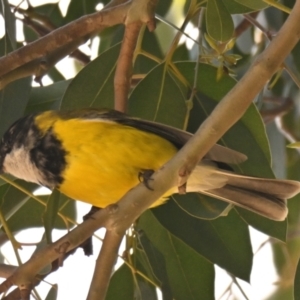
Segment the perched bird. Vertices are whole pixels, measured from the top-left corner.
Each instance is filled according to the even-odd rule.
[[[192,134],[172,127],[148,121],[132,118],[122,113],[116,111],[103,109],[86,109],[67,112],[49,111],[31,114],[16,121],[5,133],[0,144],[0,170],[19,178],[45,186],[51,189],[56,188],[68,196],[72,198],[84,201],[98,207],[102,207],[117,202],[125,193],[138,184],[140,180],[158,169],[170,159],[188,141]],[[187,192],[197,192],[214,197],[247,209],[272,219],[283,220],[287,215],[286,199],[291,198],[300,191],[300,183],[296,181],[257,178],[239,175],[222,167],[228,164],[235,164],[240,163],[247,159],[245,155],[219,145],[215,145],[195,168],[188,180],[186,188]],[[162,204],[170,195],[178,191],[175,187],[154,203],[153,207]]]

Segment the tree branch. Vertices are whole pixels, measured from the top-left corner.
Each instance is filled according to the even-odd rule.
[[[41,38],[15,51],[0,59],[0,76],[1,76],[19,67],[24,64],[36,59],[43,57],[45,54],[53,51],[60,47],[69,43],[77,39],[97,32],[106,27],[112,26],[123,23],[126,19],[127,24],[138,21],[137,16],[141,22],[149,23],[151,18],[149,16],[148,6],[149,0],[139,0],[141,1],[132,0],[114,7],[110,7],[103,10],[83,17],[55,30]],[[136,14],[130,18],[126,18],[128,11],[133,7],[139,6],[142,10],[139,11],[139,16]],[[114,1],[113,4],[121,2],[122,1]],[[140,2],[140,5],[135,4]]]
[[[142,25],[141,21],[129,24],[125,27],[125,31],[121,48],[117,64],[114,80],[115,105],[115,109],[122,112],[126,112],[127,108],[128,93],[129,93],[132,71],[132,65],[134,52],[139,33]]]
[[[238,25],[235,29],[234,34],[235,37],[238,37],[244,33],[248,28],[252,26],[252,23],[246,18],[244,18]],[[252,19],[256,19],[259,13],[259,11],[257,11],[249,14],[249,15]]]
[[[88,238],[98,229],[104,226],[108,221],[115,208],[112,205],[98,211],[93,216],[93,218],[89,218],[66,235],[54,243],[42,249],[34,254],[29,261],[18,267],[15,272],[4,281],[0,286],[0,294],[7,290],[13,285],[22,286],[26,286],[34,281],[35,276],[45,267],[54,261],[81,244]]]
[[[105,299],[107,289],[109,284],[112,271],[112,267],[116,262],[118,251],[123,237],[126,232],[120,233],[113,231],[108,230],[105,235],[102,247],[97,260],[94,273],[87,300],[100,300]]]

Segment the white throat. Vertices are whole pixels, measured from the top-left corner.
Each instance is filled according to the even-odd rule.
[[[39,171],[36,167],[31,161],[28,150],[22,146],[19,148],[15,148],[9,153],[5,157],[3,164],[3,168],[5,173],[9,173],[18,178],[22,179],[39,184],[43,183],[43,178]]]

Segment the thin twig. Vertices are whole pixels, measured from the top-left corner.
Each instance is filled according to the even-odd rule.
[[[105,299],[106,293],[109,283],[113,267],[116,262],[118,251],[123,237],[125,233],[125,231],[121,234],[114,231],[107,230],[105,236],[102,247],[97,260],[94,273],[87,300],[100,300]]]
[[[237,280],[238,279],[234,276],[230,274],[229,275],[232,279],[233,283],[236,285],[243,296],[246,300],[250,300],[249,299],[248,297],[242,288]]]
[[[267,38],[271,41],[273,39],[274,35],[273,33],[265,28],[255,19],[250,15],[246,15],[246,13],[244,16],[246,20],[247,20],[262,31]],[[296,85],[300,88],[300,81],[299,77],[295,75],[295,74],[284,61],[282,64],[282,66],[290,76]]]
[[[199,14],[198,21],[198,26],[199,34],[198,38],[197,59],[195,69],[193,86],[192,89],[191,94],[187,102],[189,103],[189,114],[192,107],[194,97],[197,92],[197,86],[198,78],[200,63],[201,54],[203,37],[203,28],[202,28],[205,10],[203,9],[202,9]],[[186,130],[189,117],[188,119],[185,120],[185,125],[184,127]]]
[[[115,105],[115,109],[122,112],[126,112],[127,106],[128,94],[130,89],[130,85],[132,72],[132,62],[137,41],[138,37],[142,24],[141,22],[138,22],[129,24],[125,27],[125,31],[121,48],[117,64],[114,80]]]
[[[241,23],[239,23],[237,27],[235,29],[234,36],[237,37],[238,37],[249,28],[252,24],[247,18],[244,18]],[[255,20],[259,12],[257,11],[258,12],[253,12],[249,14],[250,17]]]
[[[283,116],[291,110],[294,105],[293,100],[290,98],[282,99],[284,98],[280,97],[280,104],[275,107],[271,109],[266,109],[260,110],[261,115],[265,123],[266,124],[271,122],[277,117],[281,117]],[[265,102],[265,97],[264,100]]]

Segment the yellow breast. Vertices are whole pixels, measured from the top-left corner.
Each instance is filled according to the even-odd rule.
[[[69,120],[57,120],[53,125],[53,132],[62,143],[64,148],[67,152],[66,160],[67,166],[63,173],[64,180],[59,189],[64,193],[72,198],[84,201],[99,207],[104,207],[117,201],[128,191],[139,183],[138,174],[141,170],[146,169],[156,170],[169,160],[177,151],[176,147],[166,140],[156,135],[112,122],[99,120],[90,120],[73,119]],[[159,200],[155,205],[161,204]]]

